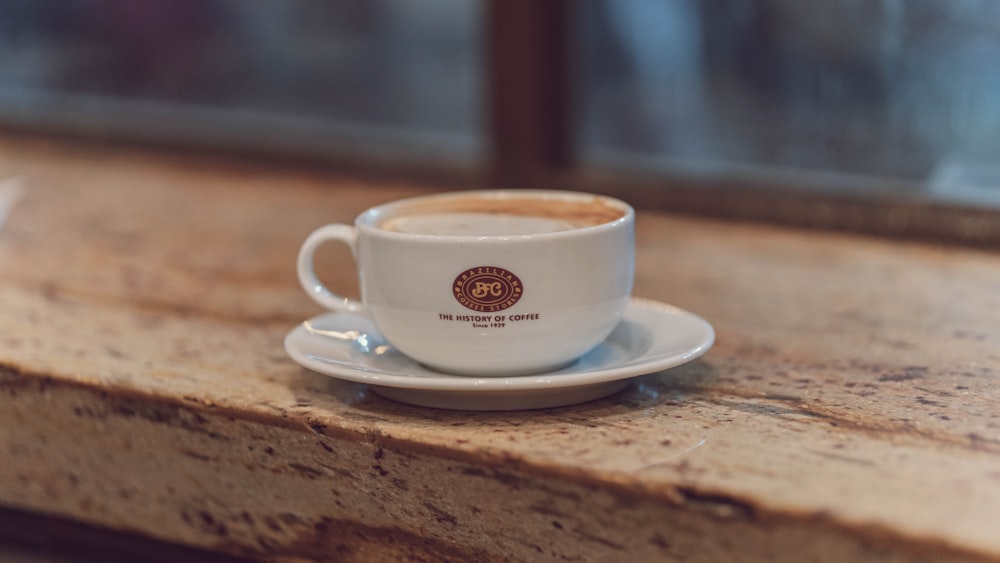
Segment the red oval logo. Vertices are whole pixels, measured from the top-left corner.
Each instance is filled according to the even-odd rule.
[[[492,266],[480,266],[463,271],[456,277],[453,283],[453,294],[457,301],[465,307],[472,310],[482,312],[492,312],[505,310],[517,303],[523,294],[523,286],[518,276],[503,268]]]

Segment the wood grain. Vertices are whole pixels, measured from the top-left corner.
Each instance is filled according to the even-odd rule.
[[[7,139],[0,141],[0,175],[22,175],[27,193],[0,229],[0,441],[0,504],[193,546],[266,559],[473,558],[527,560],[536,558],[726,560],[1000,560],[1000,257],[993,253],[639,212],[636,295],[672,303],[710,319],[718,333],[717,346],[699,362],[643,378],[617,397],[573,407],[522,413],[459,413],[405,406],[300,368],[286,357],[280,343],[291,326],[318,312],[298,288],[292,263],[300,241],[317,225],[348,220],[369,205],[430,190],[427,186],[364,183],[344,177],[232,162]],[[330,250],[320,275],[341,292],[357,292],[349,257]]]

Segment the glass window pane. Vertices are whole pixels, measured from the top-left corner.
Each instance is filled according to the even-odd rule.
[[[852,178],[861,186],[890,186],[940,198],[1000,203],[1000,3],[989,0],[708,0],[586,0],[579,4],[576,23],[578,113],[577,147],[584,162],[600,166],[731,177],[783,175],[803,183]]]
[[[296,0],[251,3],[235,0],[87,0],[75,1],[1,0],[0,13],[0,120],[10,123],[50,125],[217,142],[333,151],[348,141],[351,147],[375,150],[425,151],[463,158],[475,158],[481,146],[480,3],[464,0],[392,0],[323,2]]]

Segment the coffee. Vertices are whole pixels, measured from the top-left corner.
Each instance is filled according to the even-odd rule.
[[[565,231],[608,223],[623,218],[625,211],[599,198],[587,199],[553,199],[508,197],[504,198],[474,197],[451,197],[453,198],[423,200],[406,205],[397,210],[378,224],[381,229],[402,233],[447,236],[483,236],[528,235]]]
[[[514,376],[553,370],[568,364],[602,342],[618,324],[629,301],[634,269],[634,212],[626,203],[605,197],[563,191],[507,190],[433,195],[387,203],[362,212],[352,225],[328,224],[310,233],[300,250],[297,264],[300,283],[309,297],[335,312],[367,317],[393,349],[437,371],[475,376]],[[333,240],[347,245],[356,259],[362,301],[345,298],[328,289],[316,275],[314,264],[316,248]]]

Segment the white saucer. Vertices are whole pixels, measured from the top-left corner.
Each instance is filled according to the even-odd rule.
[[[714,343],[714,330],[707,321],[687,311],[655,301],[633,298],[626,309],[623,320],[605,341],[571,365],[556,371],[516,377],[483,377],[450,375],[431,370],[403,355],[384,342],[372,323],[366,317],[345,313],[329,313],[315,317],[297,326],[285,337],[285,349],[292,359],[304,367],[338,379],[368,384],[378,394],[397,401],[423,406],[463,410],[518,410],[563,406],[597,399],[620,391],[629,384],[629,379],[684,364],[704,354]]]

